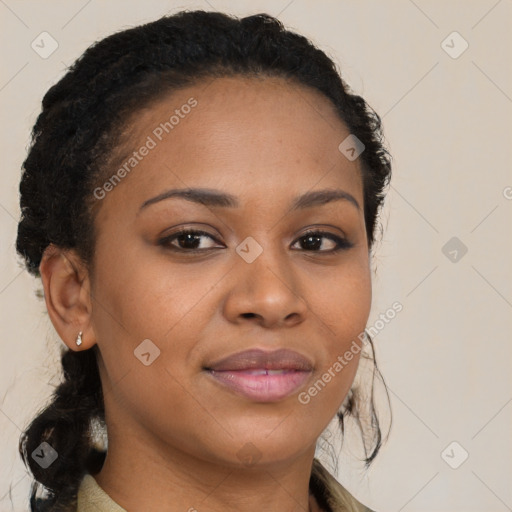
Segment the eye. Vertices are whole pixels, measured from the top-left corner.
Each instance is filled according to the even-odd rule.
[[[185,252],[197,252],[204,251],[215,248],[219,248],[219,243],[214,236],[205,231],[188,229],[182,229],[159,240],[158,244],[174,251]],[[330,254],[353,247],[353,244],[346,239],[329,232],[314,230],[310,230],[304,234],[296,241],[294,245],[300,242],[303,249],[308,252],[328,253]]]
[[[214,248],[214,246],[205,246],[204,241],[207,237],[218,244],[218,241],[210,234],[204,231],[200,230],[182,229],[182,230],[167,236],[159,240],[157,244],[167,247],[172,250],[187,252],[188,251],[199,251]]]
[[[340,237],[329,232],[321,231],[308,231],[299,238],[296,243],[302,241],[302,245],[304,246],[306,251],[311,252],[330,253],[330,254],[353,247],[353,244],[346,239]],[[329,240],[326,244],[325,240]],[[328,249],[325,249],[326,245]]]

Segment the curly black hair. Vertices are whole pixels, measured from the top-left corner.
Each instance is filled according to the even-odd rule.
[[[31,274],[40,278],[39,267],[43,253],[49,245],[75,249],[91,272],[95,245],[95,202],[92,191],[104,181],[108,169],[106,163],[119,147],[121,128],[133,113],[172,91],[197,83],[203,79],[231,76],[279,77],[317,90],[332,102],[341,120],[365,146],[359,158],[363,181],[365,223],[369,249],[373,247],[378,215],[391,177],[391,158],[384,146],[380,118],[363,98],[353,93],[341,77],[333,60],[304,37],[284,28],[279,20],[265,13],[239,18],[218,12],[182,11],[146,24],[118,32],[90,46],[70,68],[62,79],[48,90],[42,101],[42,110],[33,128],[31,144],[24,163],[20,186],[21,219],[18,226],[16,249]],[[32,421],[20,438],[19,449],[22,458],[34,476],[30,498],[31,510],[71,510],[82,477],[87,472],[94,474],[101,469],[106,453],[92,444],[92,421],[104,422],[104,405],[95,347],[82,351],[62,350],[63,381],[53,393],[51,402]],[[59,454],[56,461],[44,470],[30,455],[45,441]],[[372,403],[369,424],[374,434],[371,452],[365,460],[369,465],[381,446],[381,433]],[[343,412],[338,413],[342,430],[344,414],[358,415],[357,394],[351,390]],[[36,496],[41,484],[46,495],[44,500]]]

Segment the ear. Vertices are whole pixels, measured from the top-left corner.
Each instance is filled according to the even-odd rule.
[[[92,347],[96,342],[91,320],[92,306],[90,291],[90,282],[88,273],[81,259],[74,250],[60,248],[50,243],[44,253],[39,268],[43,285],[46,305],[52,323],[61,338],[68,347],[73,350],[84,350]],[[82,331],[82,345],[76,346],[76,339],[80,331]]]

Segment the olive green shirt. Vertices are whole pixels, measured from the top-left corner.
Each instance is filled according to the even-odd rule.
[[[317,459],[314,459],[313,466],[312,475],[310,483],[310,491],[313,495],[321,510],[328,512],[373,512],[358,501],[325,469]],[[77,512],[128,512],[118,504],[99,486],[94,477],[90,474],[85,474],[78,489],[77,500]]]

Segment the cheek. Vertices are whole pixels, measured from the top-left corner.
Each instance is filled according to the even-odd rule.
[[[123,410],[143,423],[151,422],[154,428],[162,428],[162,432],[172,432],[173,425],[170,407],[179,409],[188,417],[199,416],[204,413],[185,390],[187,364],[194,341],[202,328],[201,319],[207,318],[200,298],[206,293],[200,279],[191,279],[182,272],[167,272],[157,260],[142,259],[140,254],[126,252],[124,258],[105,258],[97,273],[95,282],[94,323],[104,367],[102,381],[106,386],[111,410]],[[139,261],[147,261],[143,266]]]
[[[313,311],[319,311],[318,318],[318,325],[321,329],[324,352],[318,370],[317,379],[303,397],[302,404],[310,403],[313,408],[320,407],[322,401],[330,403],[333,411],[339,407],[352,385],[358,366],[365,330],[370,312],[372,296],[370,269],[362,259],[363,263],[348,267],[336,277],[325,282],[324,292],[315,294],[316,305],[312,306]],[[316,395],[321,395],[320,399],[314,399]]]
[[[172,270],[167,259],[161,256],[155,256],[156,249],[149,250],[142,245],[135,244],[123,246],[119,244],[110,254],[104,250],[98,250],[98,261],[103,261],[98,267],[96,296],[105,306],[104,311],[100,308],[100,314],[104,316],[107,323],[114,324],[116,330],[124,329],[124,336],[128,335],[134,342],[138,339],[153,338],[157,340],[163,340],[168,332],[198,304],[206,292],[199,270],[195,273],[176,266]]]
[[[322,285],[314,287],[312,282],[309,288],[309,299],[311,308],[319,322],[322,332],[326,335],[328,342],[326,346],[331,354],[343,350],[345,345],[350,344],[352,339],[357,339],[366,327],[371,307],[372,295],[371,276],[367,258],[359,257],[354,257],[352,261],[335,272],[328,273],[321,278]]]
[[[153,389],[155,383],[162,385],[162,389],[174,390],[171,394],[177,398],[180,390],[175,379],[182,381],[191,360],[196,356],[193,348],[212,313],[205,309],[210,302],[204,298],[209,288],[205,286],[205,277],[198,265],[196,270],[184,270],[176,266],[170,270],[169,261],[161,257],[153,257],[143,250],[138,250],[133,246],[119,246],[106,251],[104,247],[97,251],[98,261],[102,262],[95,275],[93,320],[98,343],[109,378],[112,382],[124,381],[129,388],[128,381],[134,381],[135,388],[126,392],[135,400],[137,396],[146,405],[153,403],[136,384],[144,381],[144,389]],[[149,349],[151,359],[154,353],[159,355],[147,368],[137,356],[145,347]],[[212,277],[211,281],[216,282],[222,275]]]

